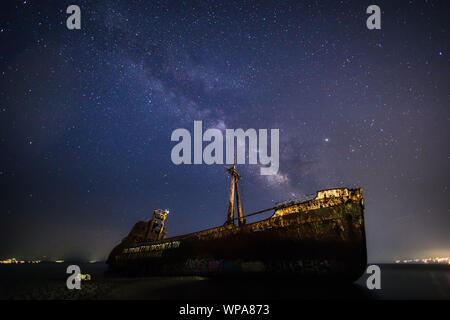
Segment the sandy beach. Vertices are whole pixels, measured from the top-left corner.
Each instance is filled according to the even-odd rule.
[[[382,290],[368,290],[365,284],[367,276],[363,276],[355,283],[347,285],[307,283],[301,280],[279,281],[264,279],[219,279],[196,276],[156,277],[113,277],[105,274],[107,267],[104,263],[86,264],[80,264],[81,272],[91,274],[92,280],[88,281],[82,281],[80,290],[69,290],[66,286],[66,280],[69,275],[65,273],[68,263],[56,264],[14,265],[0,266],[0,274],[2,278],[2,283],[0,287],[0,299],[25,300],[138,300],[142,299],[159,300],[186,300],[243,299],[247,300],[264,299],[274,300],[283,299],[396,299],[450,299],[450,267],[444,266],[382,265]]]

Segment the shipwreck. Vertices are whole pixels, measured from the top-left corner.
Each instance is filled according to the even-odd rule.
[[[166,237],[166,222],[169,211],[157,209],[150,220],[137,222],[128,235],[111,252],[107,261],[112,272],[148,275],[197,275],[220,276],[230,275],[336,277],[343,279],[356,280],[364,272],[367,261],[366,243],[364,223],[364,202],[361,188],[338,188],[318,191],[311,199],[286,201],[274,207],[249,214],[243,215],[238,183],[241,177],[234,165],[227,170],[231,178],[226,224],[214,228],[178,236]],[[269,211],[274,211],[270,217],[256,222],[246,223],[246,217],[257,215]]]

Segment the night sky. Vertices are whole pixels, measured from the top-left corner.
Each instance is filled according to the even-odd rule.
[[[104,259],[138,220],[149,220],[155,208],[170,208],[167,224],[169,237],[221,225],[225,222],[229,179],[223,165],[174,165],[169,155],[175,143],[170,141],[172,130],[183,127],[193,132],[193,120],[203,120],[203,128],[280,128],[280,170],[276,176],[261,176],[258,165],[239,165],[238,170],[243,177],[240,183],[244,214],[271,207],[277,202],[314,193],[321,189],[336,187],[362,187],[364,192],[369,261],[378,261],[434,255],[450,255],[450,174],[449,7],[447,1],[313,1],[297,2],[220,1],[2,1],[0,13],[0,183],[1,187],[0,258],[48,256],[62,258]],[[382,12],[381,30],[368,30],[366,8],[372,4],[380,5]],[[81,7],[81,30],[68,30],[66,9],[72,3]]]

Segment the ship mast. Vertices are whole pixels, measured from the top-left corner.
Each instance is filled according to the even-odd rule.
[[[225,224],[234,224],[234,203],[235,193],[236,191],[237,208],[239,220],[239,225],[242,225],[246,222],[243,218],[242,208],[238,184],[238,180],[241,178],[240,174],[236,170],[236,158],[234,155],[234,162],[233,167],[227,168],[227,170],[231,177],[230,192],[229,201],[228,205],[227,220]]]

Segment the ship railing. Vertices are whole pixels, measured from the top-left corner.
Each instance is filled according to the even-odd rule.
[[[300,197],[299,197],[286,200],[282,202],[278,202],[276,203],[276,207],[277,209],[282,208],[289,206],[294,205],[313,200],[316,196],[315,194],[311,194]]]

